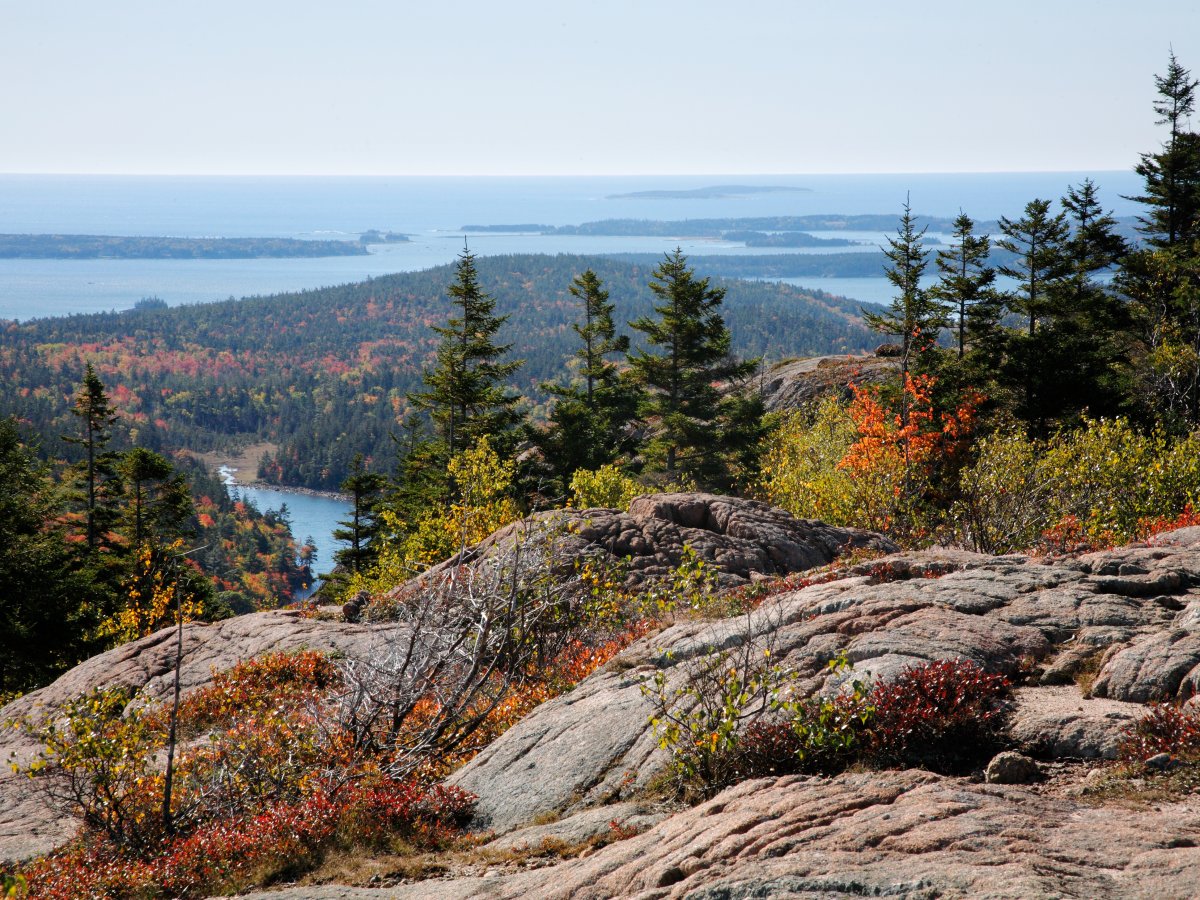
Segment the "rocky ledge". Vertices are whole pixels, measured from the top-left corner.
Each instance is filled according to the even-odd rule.
[[[617,826],[643,832],[582,856],[524,872],[505,864],[395,888],[303,887],[263,897],[721,897],[874,895],[908,897],[1193,896],[1200,874],[1200,796],[1117,801],[1090,789],[1095,771],[1116,755],[1119,732],[1154,700],[1190,701],[1200,688],[1200,527],[1163,534],[1147,544],[1061,558],[991,557],[952,549],[893,554],[852,567],[837,578],[768,598],[753,614],[719,622],[682,621],[631,646],[570,692],[537,708],[451,779],[479,796],[476,827],[494,833],[493,848],[575,843]],[[1012,747],[1037,760],[1050,777],[1036,785],[1012,785],[912,771],[854,772],[831,778],[793,777],[745,782],[690,810],[647,807],[643,791],[664,767],[640,687],[658,672],[677,683],[687,659],[751,640],[770,643],[775,661],[795,672],[797,693],[835,692],[846,675],[831,674],[826,660],[844,652],[859,678],[891,678],[906,667],[934,659],[965,658],[1020,682],[1010,733]],[[596,533],[631,548],[650,533],[666,548],[696,531],[715,536],[712,553],[730,577],[744,579],[760,569],[741,565],[752,546],[765,567],[775,541],[824,527],[780,518],[784,514],[735,501],[687,496],[641,500],[630,513],[580,511],[577,523],[610,522]],[[43,693],[82,689],[121,660],[133,681],[154,682],[156,637],[89,662]],[[295,621],[279,627],[277,645],[291,640],[289,628],[313,628],[351,643],[367,633],[352,626]],[[286,617],[258,616],[206,628],[215,640],[237,641],[220,629],[253,629]],[[733,524],[758,518],[786,530],[758,541]],[[647,571],[670,564],[671,551],[639,552]],[[196,656],[188,677],[199,684],[202,655]],[[575,537],[593,547],[597,538],[579,531]],[[7,836],[14,837],[15,820],[7,813]]]

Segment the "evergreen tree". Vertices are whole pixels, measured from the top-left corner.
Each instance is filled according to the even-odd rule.
[[[1154,77],[1159,100],[1152,106],[1159,118],[1155,124],[1169,124],[1169,136],[1159,153],[1144,153],[1134,170],[1145,180],[1144,194],[1130,198],[1147,205],[1151,210],[1140,219],[1140,229],[1153,247],[1166,248],[1189,244],[1200,235],[1200,136],[1185,127],[1194,110],[1196,89],[1200,84],[1179,62],[1171,51],[1166,75]]]
[[[944,302],[921,287],[920,280],[928,264],[929,251],[924,248],[923,239],[926,229],[917,230],[910,203],[906,197],[896,237],[889,237],[884,253],[889,262],[885,269],[885,275],[897,292],[887,313],[863,313],[867,324],[879,332],[897,337],[901,345],[902,375],[907,375],[922,354],[931,349],[946,321],[947,308]]]
[[[1035,199],[1026,205],[1023,217],[1015,222],[1001,215],[998,226],[1004,237],[997,241],[998,246],[1016,255],[1017,261],[999,268],[1000,273],[1017,281],[1017,289],[1008,295],[1008,306],[1015,312],[1024,316],[1028,323],[1028,335],[1033,336],[1040,320],[1053,314],[1064,281],[1071,271],[1064,247],[1069,235],[1064,213],[1050,216],[1050,200]]]
[[[341,490],[351,496],[351,511],[349,519],[339,521],[339,527],[331,533],[335,540],[348,544],[334,553],[334,561],[353,574],[365,571],[373,564],[379,552],[375,542],[381,530],[376,505],[387,479],[380,474],[367,471],[361,453],[354,457],[351,474],[341,483]]]
[[[124,500],[122,517],[130,543],[135,547],[145,542],[165,543],[181,535],[184,523],[195,512],[186,479],[177,472],[171,462],[159,454],[141,447],[135,447],[117,457],[116,469],[123,487]]]
[[[974,234],[974,221],[961,211],[954,223],[954,241],[948,250],[938,250],[935,263],[939,272],[939,283],[930,291],[934,298],[947,306],[953,317],[959,360],[964,359],[967,335],[985,335],[997,326],[1001,313],[999,297],[992,288],[996,272],[986,264],[991,248],[988,234]]]
[[[557,397],[547,428],[540,441],[547,464],[560,479],[564,488],[576,470],[597,468],[618,458],[628,442],[623,436],[626,425],[637,415],[638,393],[635,385],[619,378],[618,366],[607,358],[629,350],[628,336],[617,336],[613,319],[614,307],[596,274],[590,269],[575,278],[569,290],[583,304],[583,322],[572,325],[583,344],[575,354],[582,384],[564,385],[544,384],[543,389]]]
[[[647,448],[653,468],[672,478],[680,475],[694,478],[702,486],[730,488],[739,466],[744,470],[754,467],[756,447],[762,434],[762,404],[756,393],[738,393],[739,383],[755,373],[758,360],[738,361],[730,352],[730,334],[719,311],[726,291],[710,287],[708,278],[697,280],[679,248],[667,255],[654,271],[650,288],[656,296],[657,318],[641,317],[629,325],[644,334],[648,345],[661,351],[639,350],[628,357],[634,379],[646,392],[641,414],[657,420],[655,435]]]
[[[104,386],[92,365],[88,362],[80,389],[76,396],[72,411],[80,420],[82,436],[63,436],[66,442],[82,446],[86,455],[82,468],[83,500],[86,520],[86,542],[89,553],[97,549],[105,532],[116,518],[116,485],[115,456],[106,450],[112,436],[111,428],[117,418],[116,412],[111,405]]]
[[[13,693],[39,687],[103,647],[95,633],[106,601],[85,571],[81,571],[58,523],[62,512],[46,469],[37,462],[36,453],[22,441],[16,425],[12,419],[0,419],[0,705]]]
[[[416,408],[426,411],[432,420],[448,456],[472,446],[484,435],[502,445],[522,418],[516,407],[519,397],[505,389],[505,382],[523,365],[521,360],[500,362],[512,345],[496,345],[495,336],[508,317],[494,315],[495,300],[480,288],[473,255],[466,248],[459,257],[455,281],[448,290],[449,297],[460,312],[449,319],[447,325],[433,328],[442,337],[434,370],[425,374],[426,391],[409,395]]]

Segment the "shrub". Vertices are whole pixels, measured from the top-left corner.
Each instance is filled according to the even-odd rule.
[[[871,685],[855,680],[836,695],[795,701],[785,699],[793,677],[768,663],[769,653],[757,659],[748,640],[740,650],[709,654],[686,664],[680,685],[668,691],[666,674],[660,672],[644,691],[655,707],[651,720],[661,747],[670,754],[670,784],[685,800],[706,797],[741,779],[795,773],[835,773],[857,763],[880,767],[919,766],[942,772],[961,772],[988,758],[1001,742],[1009,710],[1010,683],[1004,676],[988,674],[967,660],[938,661],[906,669],[895,682],[878,681]],[[834,675],[850,669],[845,655],[838,655],[828,665]]]
[[[635,479],[626,474],[616,464],[607,464],[595,470],[577,470],[572,477],[570,485],[572,506],[580,509],[593,508],[609,508],[627,511],[630,502],[636,497],[649,491]]]
[[[960,659],[936,661],[905,669],[894,682],[877,681],[868,695],[868,703],[872,710],[869,723],[870,734],[864,753],[876,765],[918,766],[941,772],[958,772],[990,756],[1000,743],[1009,712],[1010,681],[1002,675],[988,674],[972,662]]]
[[[669,754],[668,780],[674,793],[688,800],[708,796],[747,776],[737,753],[740,727],[780,708],[779,691],[785,682],[784,673],[771,662],[771,649],[748,636],[737,649],[722,651],[713,650],[676,665],[670,685],[667,673],[660,670],[641,690],[654,708],[649,720],[661,748]]]
[[[1167,703],[1150,707],[1143,717],[1123,730],[1119,748],[1119,757],[1128,762],[1140,762],[1159,753],[1165,753],[1189,761],[1200,761],[1200,709],[1193,707],[1181,708]]]

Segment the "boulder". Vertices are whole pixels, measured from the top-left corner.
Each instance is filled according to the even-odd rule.
[[[1019,689],[1010,728],[1013,738],[1030,752],[1042,758],[1116,759],[1122,730],[1144,714],[1146,708],[1140,704],[1093,698],[1084,699],[1077,686],[1073,685],[1028,687]]]
[[[783,363],[774,367],[767,373],[762,385],[762,398],[768,411],[777,412],[804,408],[823,396],[830,394],[849,398],[851,384],[861,385],[880,384],[896,377],[901,362],[894,356],[881,354],[874,356],[831,356],[806,358]]]
[[[680,564],[686,546],[715,567],[724,586],[746,584],[755,576],[788,574],[825,565],[851,549],[870,549],[886,553],[897,549],[893,541],[877,533],[795,518],[785,511],[754,500],[702,493],[669,493],[635,497],[627,512],[610,509],[562,510],[537,514],[498,531],[484,541],[430,570],[425,577],[434,577],[452,567],[467,564],[507,548],[530,533],[544,534],[557,559],[570,561],[595,552],[622,562],[628,587],[637,588],[653,578],[665,576]]]
[[[1021,753],[1013,751],[1004,751],[993,757],[989,762],[985,770],[985,781],[990,784],[1001,784],[1012,785],[1033,783],[1040,780],[1043,774],[1035,761]]]

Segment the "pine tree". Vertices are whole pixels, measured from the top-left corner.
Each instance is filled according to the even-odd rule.
[[[115,456],[106,450],[112,436],[111,428],[118,417],[109,400],[103,383],[96,373],[92,365],[88,362],[80,389],[76,396],[72,412],[80,419],[82,436],[63,436],[66,442],[82,446],[86,454],[81,477],[86,489],[82,497],[86,518],[86,540],[89,553],[96,550],[106,530],[116,518],[117,513],[114,487],[116,483]]]
[[[1050,200],[1035,199],[1026,205],[1023,217],[1015,222],[1003,216],[999,218],[999,227],[1004,236],[996,242],[999,247],[1017,255],[1014,263],[1000,267],[1000,273],[1017,281],[1017,289],[1008,295],[1008,305],[1013,311],[1023,315],[1028,320],[1028,335],[1034,336],[1039,321],[1054,314],[1055,306],[1070,270],[1065,248],[1069,233],[1064,213],[1050,216]]]
[[[999,298],[992,288],[996,272],[986,264],[991,248],[988,234],[974,234],[974,221],[962,211],[954,222],[954,241],[948,250],[938,250],[935,263],[939,272],[939,283],[930,291],[934,298],[947,306],[951,312],[956,333],[959,360],[964,359],[967,334],[987,334],[995,327],[1000,317]]]
[[[926,229],[917,230],[909,199],[906,197],[896,237],[890,237],[884,253],[889,262],[885,269],[885,275],[898,292],[887,313],[864,312],[865,322],[876,331],[900,338],[902,375],[906,375],[922,355],[933,346],[940,331],[946,324],[947,307],[940,299],[921,287],[920,280],[928,264],[929,251],[924,248],[923,239]]]
[[[375,543],[380,531],[380,525],[376,505],[386,481],[381,474],[368,471],[361,454],[356,454],[352,466],[352,472],[341,484],[341,490],[351,496],[351,508],[350,519],[339,521],[339,527],[332,532],[333,538],[349,545],[333,553],[335,562],[355,574],[366,571],[377,559],[378,549]]]
[[[708,278],[697,280],[678,247],[655,268],[650,288],[656,296],[657,318],[641,317],[629,325],[644,334],[649,348],[659,348],[659,353],[641,349],[628,357],[634,379],[647,392],[641,410],[644,417],[657,419],[656,432],[647,449],[655,468],[670,478],[680,475],[695,478],[700,485],[727,488],[732,485],[739,465],[744,470],[754,465],[754,454],[762,432],[762,406],[757,394],[738,394],[738,384],[756,372],[758,360],[738,361],[730,353],[731,337],[719,311],[726,291],[710,287]]]
[[[1159,153],[1144,153],[1134,170],[1145,180],[1144,194],[1130,198],[1151,207],[1147,215],[1139,218],[1141,230],[1152,247],[1165,248],[1188,245],[1200,235],[1200,136],[1185,127],[1195,105],[1195,92],[1200,83],[1180,63],[1171,51],[1166,76],[1155,76],[1155,85],[1160,98],[1152,107],[1159,118],[1155,124],[1169,124],[1169,136]]]
[[[455,282],[448,289],[449,298],[461,313],[450,318],[446,325],[433,328],[442,337],[434,370],[425,374],[426,391],[410,395],[410,401],[430,416],[449,456],[473,445],[484,435],[502,445],[522,418],[516,407],[519,397],[505,389],[504,384],[523,364],[520,360],[500,362],[511,346],[495,344],[496,334],[508,317],[494,315],[495,300],[481,289],[473,255],[465,248],[458,260]]]
[[[88,574],[80,569],[58,522],[62,514],[46,468],[38,463],[36,451],[23,442],[14,420],[0,417],[0,705],[14,693],[41,686],[102,647],[94,634],[106,602]]]
[[[580,469],[594,469],[613,461],[626,449],[625,426],[637,415],[638,393],[635,386],[619,378],[618,366],[607,357],[629,351],[628,336],[617,336],[613,318],[614,307],[596,274],[590,269],[575,278],[569,290],[583,304],[583,322],[572,326],[583,343],[575,355],[582,384],[564,385],[544,384],[542,388],[557,398],[547,428],[540,441],[546,462],[566,486],[574,472]]]
[[[131,546],[136,547],[145,542],[164,544],[181,535],[184,523],[194,512],[193,502],[185,479],[166,458],[159,454],[141,447],[135,447],[117,457],[116,468],[122,482],[124,502],[122,514]]]

